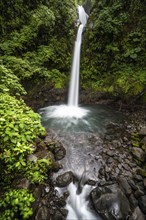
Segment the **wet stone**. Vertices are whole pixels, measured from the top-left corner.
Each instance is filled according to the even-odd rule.
[[[123,137],[123,141],[126,142],[128,141],[128,138],[127,137]]]
[[[132,192],[130,185],[129,186],[128,182],[126,178],[123,178],[119,177],[118,180],[119,185],[121,186],[124,191],[126,195],[130,195]]]
[[[105,173],[105,177],[106,181],[109,181],[110,180],[110,176],[109,173]]]
[[[139,201],[139,205],[144,214],[146,214],[146,195],[142,196],[141,196],[138,201]]]
[[[121,169],[122,169],[122,165],[120,164],[118,164],[118,168]]]
[[[116,174],[119,174],[120,171],[118,167],[117,166],[115,170]]]
[[[132,178],[133,176],[133,174],[129,171],[125,171],[124,175],[129,178]]]
[[[114,159],[110,157],[110,158],[107,159],[107,163],[110,164],[114,161]]]
[[[135,192],[134,194],[136,198],[138,198],[144,195],[144,193],[139,187]]]
[[[141,128],[140,132],[139,130],[139,135],[146,136],[146,127],[142,127],[144,128]]]
[[[62,214],[61,210],[56,210],[53,216],[53,220],[65,220],[67,215],[67,213],[63,213]],[[63,215],[65,214],[66,216]]]
[[[39,208],[36,214],[35,219],[36,220],[43,220],[50,219],[49,209],[45,206],[43,206]]]
[[[90,186],[95,186],[96,185],[96,181],[95,181],[91,179],[87,180],[88,181],[84,184],[92,185]]]
[[[138,175],[134,175],[134,179],[138,181],[142,181],[143,180],[142,176]]]
[[[145,159],[145,153],[142,149],[137,147],[133,147],[132,152],[133,156],[137,159],[141,161],[144,161]]]
[[[112,184],[112,185],[104,187],[98,187],[94,189],[91,193],[91,198],[96,211],[99,213],[104,220],[115,220],[119,219],[122,220],[127,219],[127,218],[131,212],[130,205],[128,200],[121,190],[120,190],[118,185],[116,184]],[[117,205],[115,208],[115,201]]]
[[[131,187],[134,191],[137,190],[137,187],[135,183],[131,178],[128,182]]]
[[[133,194],[132,193],[129,197],[129,201],[132,208],[136,208],[138,204],[138,200],[135,198]]]
[[[111,170],[111,168],[107,166],[106,165],[105,170],[108,174]]]
[[[146,135],[141,141],[141,143],[146,144]]]
[[[132,214],[132,216],[127,220],[145,220],[146,219],[146,215],[145,217],[144,215],[138,206],[137,206]]]
[[[28,179],[24,178],[22,179],[17,179],[13,181],[13,184],[15,188],[20,189],[28,189],[30,186],[30,181]]]
[[[111,151],[107,151],[107,155],[113,157],[115,154],[115,152]]]
[[[122,164],[123,168],[128,171],[130,170],[130,167],[126,164]]]
[[[55,151],[53,152],[56,160],[60,160],[64,158],[66,154],[66,152],[65,148],[61,146],[62,147],[57,147],[53,150]]]
[[[99,174],[103,176],[104,176],[105,172],[105,170],[103,166],[102,166],[99,171]]]
[[[65,187],[69,185],[73,180],[73,174],[70,170],[69,172],[67,172],[61,175],[56,178],[56,183],[58,187]]]

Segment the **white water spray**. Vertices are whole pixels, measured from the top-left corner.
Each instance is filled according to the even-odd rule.
[[[83,188],[81,193],[79,194],[77,194],[77,188],[75,184],[71,183],[68,187],[68,189],[70,193],[66,207],[67,208],[69,212],[68,213],[67,220],[100,220],[100,218],[99,218],[92,212],[91,211],[88,207],[89,203],[88,199],[91,189],[92,191],[92,186],[86,185]]]
[[[71,76],[70,84],[69,95],[68,104],[69,106],[73,106],[78,107],[79,91],[79,81],[80,63],[80,53],[81,49],[82,37],[83,30],[87,22],[88,16],[85,11],[83,7],[82,6],[78,6],[79,19],[80,23],[77,34],[77,39],[76,37],[74,52],[72,65]]]

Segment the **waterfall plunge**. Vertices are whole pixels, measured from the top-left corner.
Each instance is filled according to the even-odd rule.
[[[81,24],[79,25],[77,35],[77,39],[76,37],[74,52],[72,65],[71,76],[69,94],[68,105],[71,109],[72,111],[73,107],[76,113],[76,109],[80,109],[78,108],[79,90],[79,83],[80,63],[80,54],[81,50],[82,36],[83,30],[87,22],[88,16],[82,6],[78,6],[79,20]],[[67,220],[96,220],[100,219],[88,208],[89,203],[87,197],[89,197],[89,194],[92,188],[91,186],[87,185],[83,186],[83,188],[80,194],[77,193],[78,188],[75,184],[71,183],[68,188],[68,190],[70,193],[70,195],[67,202],[66,208],[68,209],[68,213]]]
[[[82,37],[83,30],[87,22],[88,16],[85,11],[83,7],[82,6],[78,6],[79,20],[81,24],[79,25],[78,29],[77,36],[75,44],[73,59],[72,65],[71,76],[70,84],[69,95],[68,104],[69,106],[73,106],[78,107],[79,91],[79,82],[80,64],[80,53],[81,49]]]

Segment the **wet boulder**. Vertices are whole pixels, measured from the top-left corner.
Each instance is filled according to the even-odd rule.
[[[70,170],[69,172],[67,172],[61,175],[56,178],[56,183],[58,187],[65,187],[69,185],[73,180],[73,174]]]
[[[45,206],[43,206],[39,208],[36,214],[35,219],[36,220],[45,220],[50,219],[49,209]]]
[[[140,131],[139,130],[139,135],[144,136],[146,136],[146,127],[142,127]]]
[[[146,219],[146,215],[145,217],[144,215],[141,211],[139,207],[137,206],[132,214],[132,216],[128,219],[131,220],[145,220]]]
[[[139,205],[144,214],[146,214],[146,195],[142,196],[139,198]]]
[[[144,151],[140,148],[136,147],[133,147],[132,152],[133,156],[138,160],[141,161],[145,161],[145,156],[146,156]]]
[[[56,160],[60,160],[64,158],[66,154],[66,151],[64,147],[60,145],[61,146],[56,147],[53,152]]]
[[[91,193],[91,199],[93,203],[95,209],[100,216],[105,220],[120,220],[127,219],[128,217],[131,213],[130,205],[128,200],[127,198],[117,184],[112,184],[112,185],[100,187],[95,188]]]

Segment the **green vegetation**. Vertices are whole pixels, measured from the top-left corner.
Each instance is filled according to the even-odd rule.
[[[15,1],[11,0],[8,4],[3,0],[1,4],[1,11],[0,26],[2,33],[0,47],[0,61],[4,66],[4,67],[9,69],[21,80],[32,80],[33,83],[44,81],[52,82],[57,87],[62,87],[64,82],[63,78],[65,78],[70,68],[73,39],[74,31],[74,22],[76,18],[76,9],[74,1],[63,1],[59,2],[55,1],[38,1],[34,2],[30,0],[27,6],[24,1]]]
[[[29,193],[28,190],[24,189],[20,189],[18,190],[10,190],[4,194],[3,198],[1,199],[0,200],[0,209],[4,208],[5,211],[4,211],[0,217],[0,220],[10,220],[15,219],[15,220],[19,219],[23,219],[24,220],[29,218],[32,214],[32,212],[31,203],[34,202],[34,198],[33,198],[32,194]]]
[[[119,97],[124,101],[128,101],[144,91],[146,87],[146,39],[146,6],[144,2],[140,0],[132,1],[120,1],[122,0],[115,1],[109,0],[111,1],[96,1],[93,5],[89,19],[88,26],[85,33],[83,44],[83,53],[81,73],[82,75],[82,85],[85,89],[89,87],[96,91],[107,92]]]

